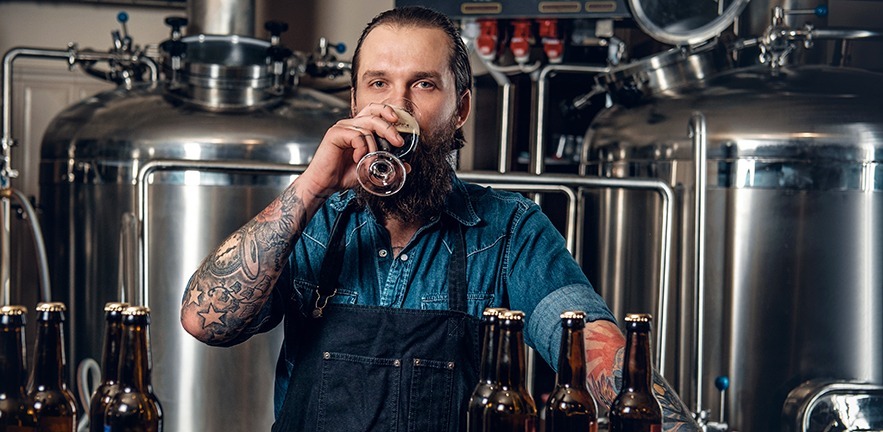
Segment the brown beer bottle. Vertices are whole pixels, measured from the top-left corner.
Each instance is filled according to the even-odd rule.
[[[566,311],[560,315],[562,328],[562,334],[556,378],[556,384],[547,402],[544,424],[544,432],[596,432],[598,427],[596,402],[588,390],[586,382],[585,344],[584,339],[585,313],[581,311]]]
[[[484,415],[484,422],[485,430],[497,432],[534,432],[537,428],[537,410],[533,399],[524,386],[526,380],[524,343],[523,341],[524,313],[520,311],[506,311],[499,316],[499,327],[500,331],[496,370],[499,387],[489,396]]]
[[[627,333],[622,387],[619,393],[611,405],[609,416],[609,431],[614,432],[662,432],[662,408],[653,393],[652,386],[653,371],[650,347],[650,336],[651,316],[647,314],[628,314],[625,319]]]
[[[479,380],[468,402],[467,417],[467,431],[472,432],[483,432],[483,415],[489,397],[497,387],[496,367],[497,363],[497,350],[499,337],[498,316],[507,310],[502,308],[488,308],[483,311],[481,324],[482,346]]]
[[[25,345],[25,336],[24,329],[27,311],[24,306],[0,306],[0,432],[33,432],[37,421],[27,409],[25,388],[26,380]]]
[[[76,431],[77,407],[74,398],[66,383],[66,366],[63,331],[64,314],[66,310],[64,303],[49,302],[37,304],[37,332],[35,349],[34,366],[30,376],[27,389],[29,410],[36,416],[38,432],[72,432]]]
[[[162,432],[162,409],[159,401],[154,394],[151,382],[151,372],[152,364],[149,341],[149,308],[140,306],[131,306],[122,311],[122,334],[118,372],[118,390],[113,396],[105,413],[104,432]]]
[[[91,432],[104,432],[104,418],[105,412],[113,396],[118,390],[118,369],[122,329],[122,312],[129,304],[116,302],[108,302],[105,306],[105,331],[102,354],[102,381],[93,394],[89,406],[89,423]]]

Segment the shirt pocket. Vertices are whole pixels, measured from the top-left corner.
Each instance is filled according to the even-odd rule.
[[[294,283],[295,290],[302,301],[308,308],[314,306],[317,298],[318,285],[304,280],[295,280]],[[328,299],[328,304],[348,304],[350,305],[357,304],[358,298],[358,292],[354,290],[342,288],[338,288],[334,295]]]
[[[492,293],[467,293],[467,314],[474,316],[480,316],[484,309],[492,306],[495,295]],[[421,297],[421,309],[426,310],[449,310],[448,303],[448,293],[440,294],[428,296]]]

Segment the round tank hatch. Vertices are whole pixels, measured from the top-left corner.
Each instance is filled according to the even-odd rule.
[[[679,46],[687,45],[691,46],[701,44],[716,37],[725,29],[732,24],[735,19],[742,11],[749,0],[723,0],[698,2],[694,0],[629,0],[633,17],[643,31],[658,41],[664,43]]]

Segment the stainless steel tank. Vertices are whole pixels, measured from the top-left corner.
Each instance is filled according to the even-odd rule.
[[[675,294],[667,311],[674,324],[667,332],[664,373],[692,409],[706,410],[715,421],[722,404],[714,382],[719,375],[729,377],[724,419],[733,430],[768,432],[786,430],[782,405],[805,381],[820,380],[880,385],[883,381],[883,322],[877,317],[883,308],[883,230],[875,221],[883,217],[883,131],[881,74],[855,69],[814,66],[753,67],[722,70],[668,87],[666,79],[648,80],[658,68],[645,61],[644,71],[631,74],[635,84],[657,83],[638,99],[627,97],[629,107],[619,103],[601,113],[588,128],[585,173],[624,178],[652,177],[668,181],[678,196],[671,279]],[[652,222],[659,203],[650,193],[609,190],[597,193],[587,219],[599,221],[585,248],[593,280],[618,316],[634,311],[655,311],[660,300],[653,288],[658,285],[658,226]],[[705,190],[703,298],[697,298],[694,204],[696,190]],[[706,119],[706,188],[697,189],[694,141],[687,128],[697,111]]]
[[[178,320],[184,286],[203,258],[227,236],[256,214],[290,183],[293,173],[307,164],[328,127],[349,113],[347,105],[338,99],[304,87],[279,86],[272,59],[268,59],[269,42],[238,36],[196,36],[179,39],[187,52],[175,73],[176,79],[125,86],[86,99],[59,114],[46,131],[42,149],[41,195],[54,287],[70,307],[72,364],[87,358],[101,358],[103,303],[121,299],[121,286],[126,286],[128,302],[147,304],[152,310],[153,385],[164,408],[165,431],[268,430],[273,420],[273,376],[282,336],[278,329],[230,349],[205,346],[184,332]],[[166,57],[166,73],[176,65]]]

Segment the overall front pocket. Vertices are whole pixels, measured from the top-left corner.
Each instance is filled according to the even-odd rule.
[[[396,431],[402,364],[401,359],[376,358],[333,352],[323,352],[321,384],[319,393],[317,431]]]

